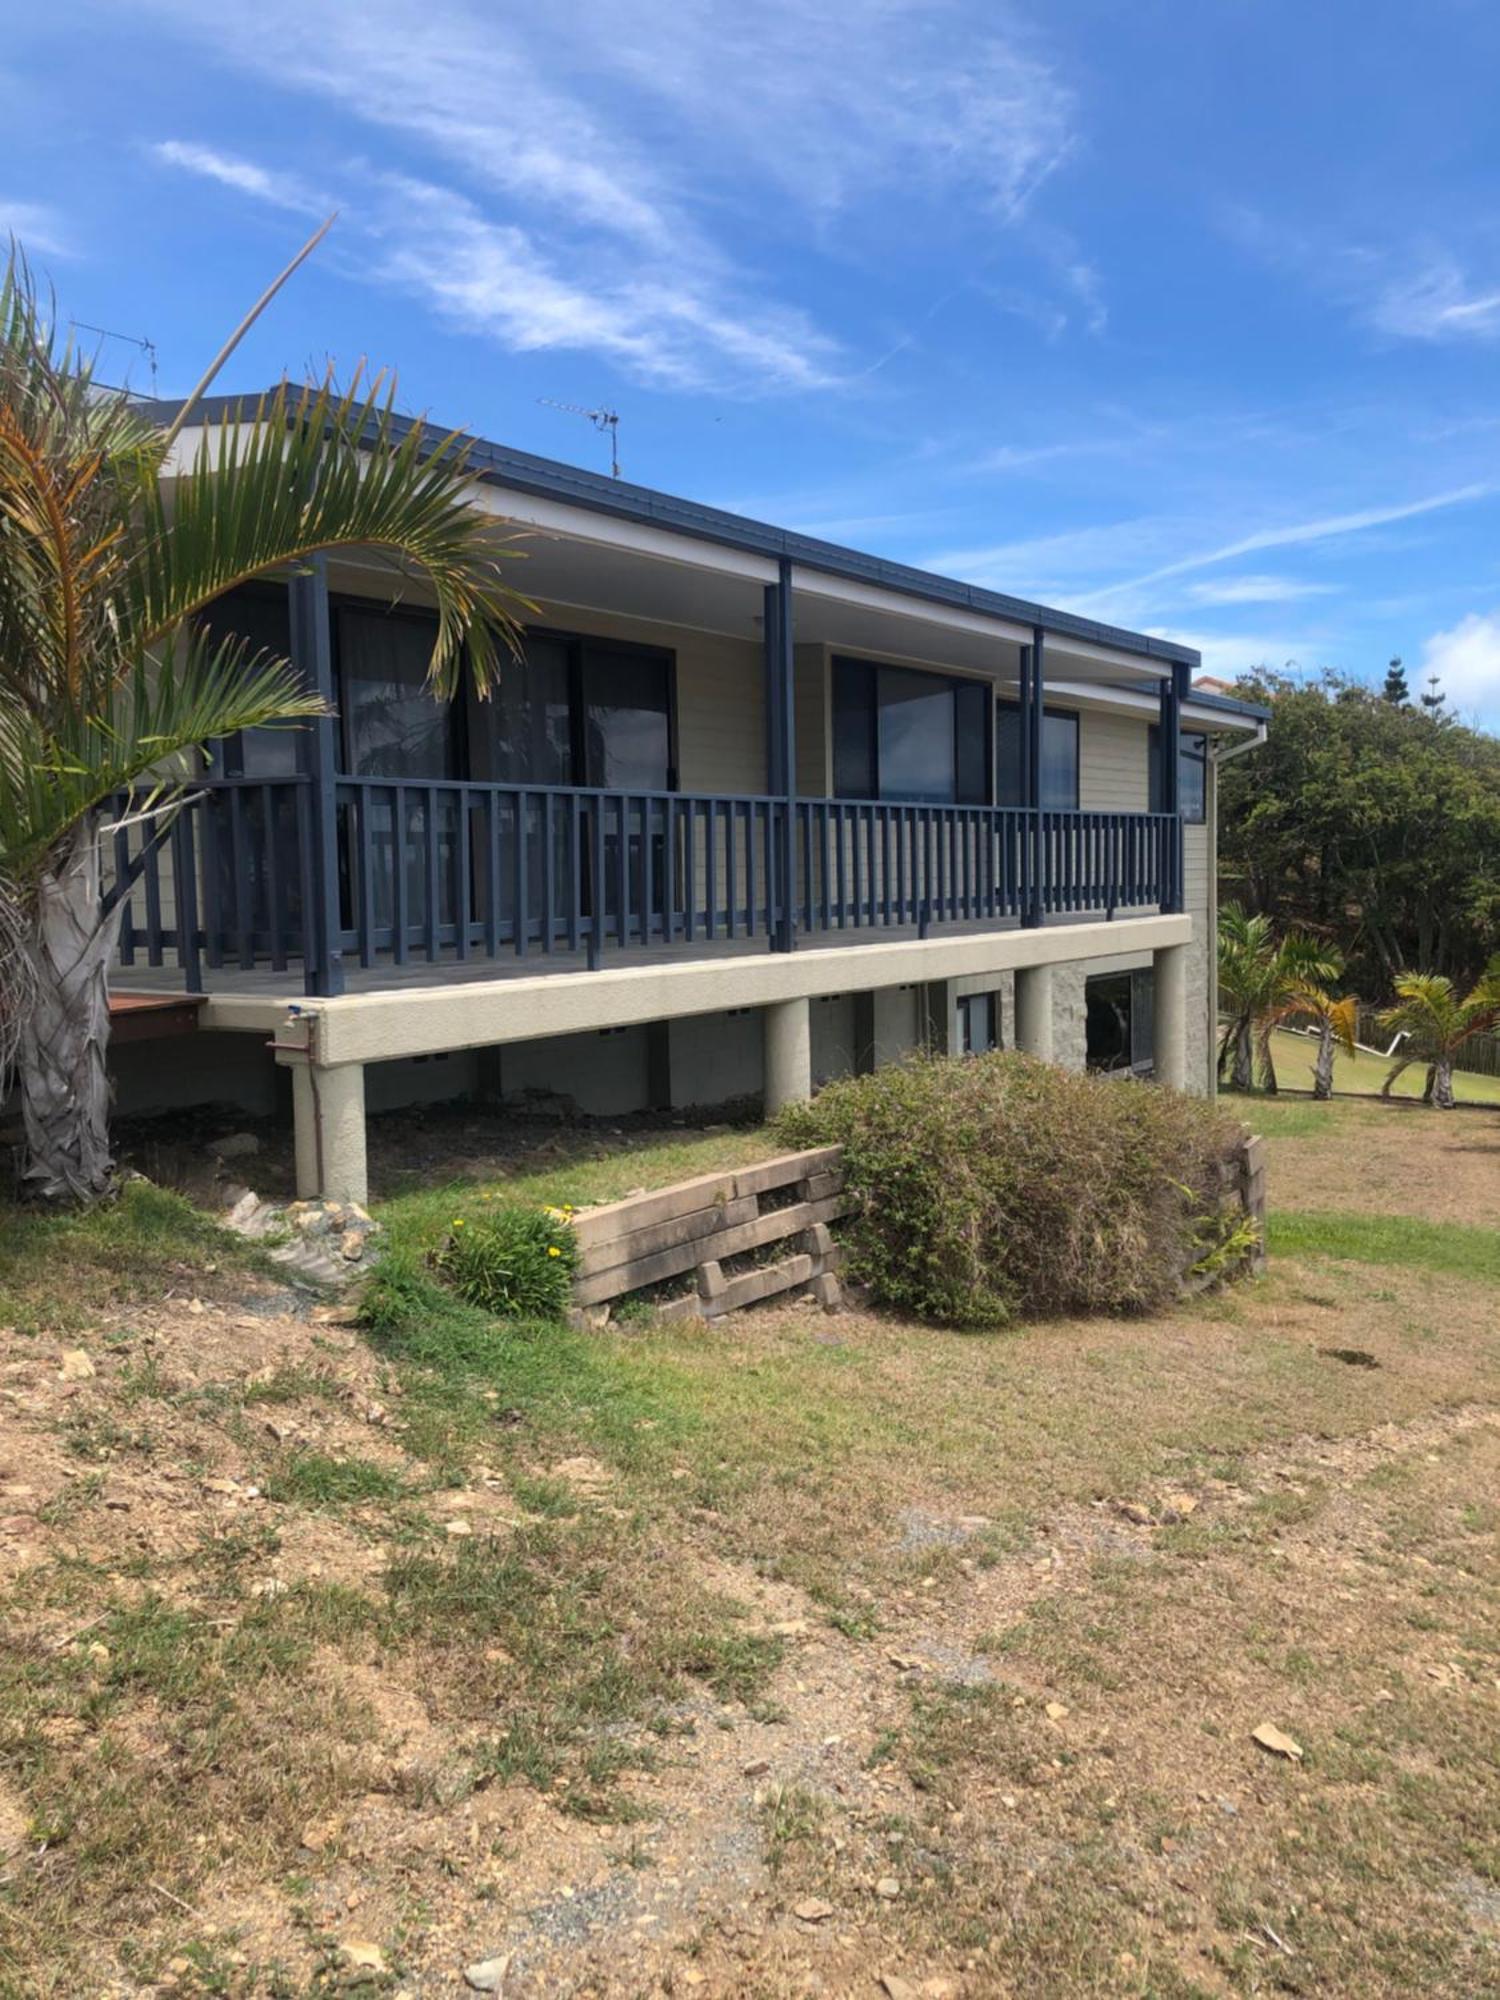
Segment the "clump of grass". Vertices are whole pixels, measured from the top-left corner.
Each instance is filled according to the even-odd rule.
[[[561,1320],[567,1309],[578,1250],[566,1209],[518,1204],[496,1204],[453,1219],[447,1238],[433,1262],[463,1299],[499,1317],[547,1321]]]
[[[0,1320],[26,1332],[81,1327],[113,1305],[160,1295],[164,1271],[191,1275],[198,1286],[211,1269],[272,1269],[261,1250],[226,1231],[179,1196],[141,1179],[126,1182],[115,1199],[86,1210],[56,1211],[0,1199]]]
[[[884,1303],[940,1324],[981,1328],[1004,1324],[1018,1315],[1154,1311],[1175,1297],[1184,1270],[1203,1255],[1202,1224],[1219,1210],[1219,1168],[1239,1141],[1241,1128],[1211,1105],[1164,1089],[1145,1089],[1061,1070],[1016,1053],[965,1059],[920,1059],[829,1085],[815,1101],[784,1111],[777,1129],[789,1144],[842,1143],[847,1181],[862,1202],[848,1229],[852,1267]]]
[[[265,1478],[265,1491],[271,1500],[315,1507],[397,1499],[405,1490],[405,1481],[397,1470],[360,1457],[342,1457],[311,1450],[288,1453]]]

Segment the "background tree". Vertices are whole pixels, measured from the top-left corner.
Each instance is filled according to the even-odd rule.
[[[1328,986],[1342,974],[1343,962],[1335,947],[1323,946],[1321,974],[1295,980],[1290,994],[1290,1018],[1310,1021],[1318,1037],[1318,1050],[1314,1066],[1313,1096],[1320,1100],[1332,1099],[1336,1050],[1341,1048],[1352,1057],[1356,1052],[1359,1001],[1355,995],[1334,996]]]
[[[1446,720],[1446,694],[1441,685],[1440,677],[1434,672],[1428,675],[1425,692],[1419,697],[1422,708],[1435,720]]]
[[[1397,977],[1419,967],[1471,984],[1500,945],[1500,741],[1449,718],[1438,720],[1418,706],[1396,706],[1372,689],[1331,674],[1304,685],[1278,675],[1254,675],[1240,682],[1240,691],[1271,706],[1268,742],[1253,755],[1225,766],[1219,784],[1221,895],[1271,919],[1278,934],[1302,929],[1339,945],[1351,984],[1364,993],[1390,994]]]
[[[1409,705],[1410,693],[1401,658],[1397,656],[1390,659],[1381,692],[1382,699],[1395,706]]]
[[[1408,974],[1396,981],[1397,1000],[1379,1016],[1383,1029],[1408,1038],[1382,1085],[1382,1095],[1388,1096],[1396,1080],[1410,1066],[1423,1061],[1429,1066],[1423,1100],[1442,1110],[1455,1107],[1452,1078],[1455,1059],[1467,1041],[1500,1025],[1500,959],[1499,955],[1462,999],[1453,981],[1442,975]]]
[[[160,830],[184,804],[206,742],[256,725],[317,712],[290,664],[201,619],[208,605],[243,581],[338,545],[382,546],[424,574],[437,602],[438,631],[429,671],[435,693],[450,695],[464,649],[481,688],[492,678],[518,602],[499,576],[504,549],[471,505],[460,440],[394,428],[390,396],[288,388],[263,401],[248,420],[209,431],[167,500],[161,478],[170,441],[121,395],[102,390],[45,321],[24,266],[13,256],[0,288],[0,935],[13,939],[4,997],[19,1077],[24,1130],[23,1176],[36,1193],[90,1199],[108,1190],[107,971],[115,930],[100,901],[101,841],[121,815],[147,817]]]

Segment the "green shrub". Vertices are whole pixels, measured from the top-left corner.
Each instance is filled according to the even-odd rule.
[[[1064,1071],[1015,1053],[961,1059],[919,1058],[830,1085],[812,1102],[791,1107],[777,1120],[780,1137],[797,1146],[843,1143],[848,1186],[861,1200],[845,1231],[851,1270],[882,1302],[942,1324],[993,1327],[1019,1315],[1151,1310],[1175,1297],[1183,1271],[1202,1254],[1201,1221],[1219,1210],[1221,1164],[1240,1142],[1240,1128],[1212,1104],[1163,1089]]]
[[[498,1316],[542,1320],[561,1320],[568,1306],[578,1253],[567,1210],[518,1204],[499,1205],[453,1219],[446,1241],[434,1258],[436,1266],[466,1301]]]

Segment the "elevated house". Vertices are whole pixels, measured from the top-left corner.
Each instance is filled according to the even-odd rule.
[[[1061,1062],[1146,1074],[1197,1092],[1212,1089],[1215,767],[1265,733],[1261,710],[1193,685],[1193,651],[484,441],[477,443],[475,502],[524,553],[514,581],[539,608],[492,698],[434,702],[423,683],[433,624],[419,585],[373,553],[334,560],[221,601],[224,624],[289,653],[334,708],[329,719],[211,745],[196,796],[159,849],[139,827],[115,837],[121,1017],[113,1061],[125,1110],[216,1100],[271,1111],[290,1080],[301,1191],[363,1196],[366,1110],[462,1094],[561,1093],[599,1114],[761,1096],[769,1109],[925,1042],[953,1052],[1016,1044]],[[150,1029],[192,1021],[193,1033],[166,1045]]]

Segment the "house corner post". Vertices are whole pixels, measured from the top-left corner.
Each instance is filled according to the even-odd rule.
[[[776,917],[770,940],[773,949],[786,952],[795,949],[796,865],[796,759],[792,564],[784,558],[780,561],[778,582],[765,586],[763,624],[767,717],[767,790],[780,809],[780,836],[777,845]]]
[[[1043,800],[1042,777],[1045,661],[1045,631],[1040,625],[1033,630],[1031,647],[1022,649],[1023,698],[1022,705],[1023,742],[1022,747],[1023,799],[1028,812],[1030,856],[1026,902],[1022,917],[1023,927],[1041,927],[1046,913],[1046,842],[1043,824]]]
[[[1162,795],[1159,809],[1171,819],[1162,909],[1173,914],[1184,908],[1184,846],[1181,807],[1181,709],[1188,689],[1189,670],[1185,664],[1174,664],[1160,685],[1159,747]]]
[[[309,781],[311,864],[302,870],[310,905],[302,911],[307,992],[332,997],[344,992],[338,851],[337,800],[337,719],[333,712],[334,690],[331,621],[325,556],[316,555],[292,577],[288,591],[292,658],[308,688],[321,696],[330,711],[308,723],[303,739],[304,768]]]

